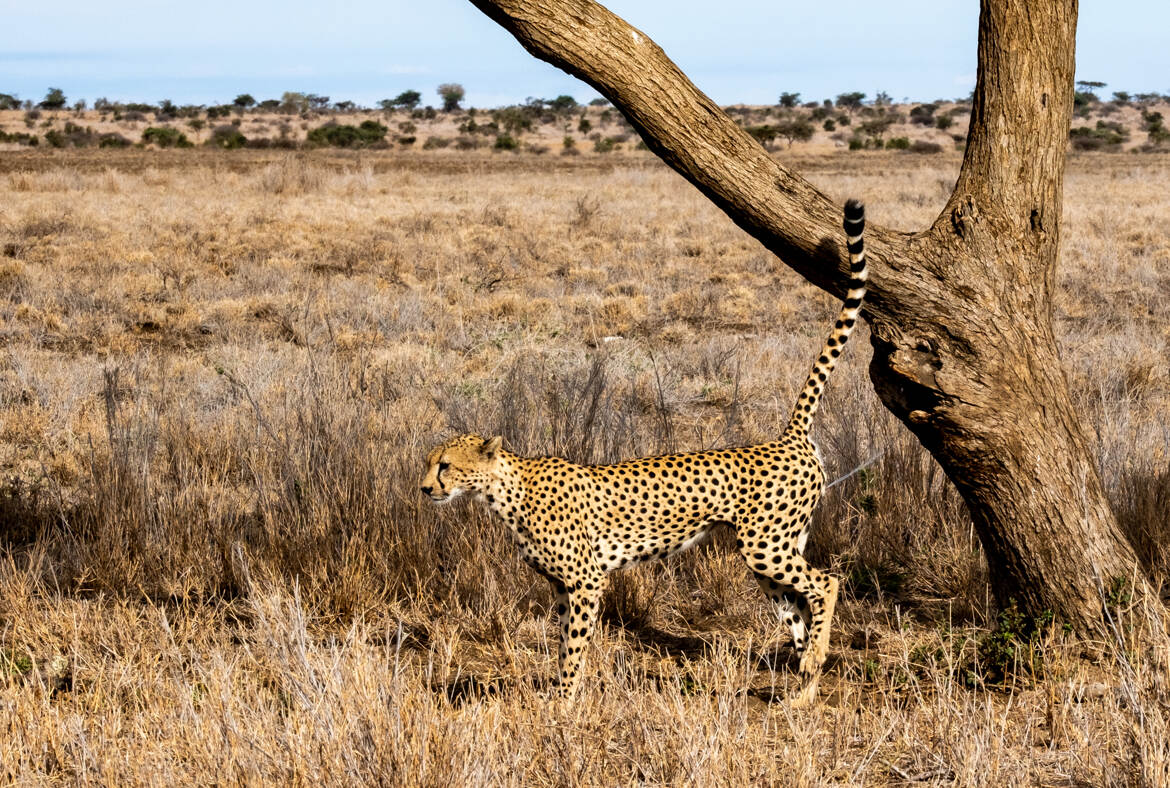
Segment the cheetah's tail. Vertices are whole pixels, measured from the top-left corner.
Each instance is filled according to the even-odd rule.
[[[789,432],[807,433],[829,375],[834,368],[843,346],[850,336],[856,324],[862,303],[866,293],[867,269],[863,238],[865,223],[864,205],[859,200],[850,200],[845,204],[843,225],[847,238],[847,246],[850,258],[852,276],[842,309],[826,342],[796,402],[788,428]]]

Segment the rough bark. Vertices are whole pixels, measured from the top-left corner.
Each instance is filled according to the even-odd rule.
[[[947,207],[927,231],[906,235],[869,224],[870,290],[865,311],[875,350],[870,372],[879,396],[933,454],[966,500],[986,551],[996,596],[1034,613],[1049,611],[1084,631],[1101,626],[1102,588],[1138,577],[1136,557],[1112,516],[1080,418],[1072,406],[1052,327],[1052,296],[1059,241],[1065,156],[1072,105],[1077,0],[984,0],[980,15],[977,83],[967,148],[961,173]],[[537,56],[590,83],[627,116],[651,149],[794,270],[839,297],[848,281],[848,260],[839,233],[840,209],[824,194],[772,158],[690,82],[650,38],[591,0],[470,0]]]

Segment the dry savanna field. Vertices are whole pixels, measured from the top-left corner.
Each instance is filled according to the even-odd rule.
[[[865,373],[870,349],[863,329],[844,355],[815,424],[831,479],[876,460],[828,492],[814,521],[808,556],[844,579],[818,704],[796,710],[787,701],[796,674],[788,637],[725,536],[671,560],[614,575],[579,697],[569,705],[546,700],[557,637],[548,584],[519,561],[504,531],[469,501],[435,509],[416,489],[426,448],[459,430],[502,435],[513,450],[595,461],[768,440],[777,433],[840,304],[801,280],[648,153],[628,149],[618,157],[439,151],[45,150],[0,153],[0,782],[22,784],[744,785],[748,784],[1163,785],[1170,783],[1170,655],[1132,647],[1143,618],[1122,588],[1101,589],[1116,629],[1105,642],[993,607],[985,565],[964,506],[935,463],[878,403]],[[1170,571],[1170,159],[1159,153],[1074,154],[1069,166],[1056,324],[1069,379],[1118,515],[1155,582]],[[873,222],[908,230],[925,227],[943,206],[959,168],[958,154],[780,152],[832,198],[863,197]]]

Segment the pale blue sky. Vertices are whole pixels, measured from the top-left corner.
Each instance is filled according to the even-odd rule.
[[[438,104],[434,88],[445,81],[464,84],[471,105],[490,106],[567,93],[584,100],[597,96],[589,87],[526,54],[515,40],[463,0],[384,1],[354,0],[348,3],[200,0],[180,5],[143,0],[29,2],[25,0],[0,0],[0,91],[39,100],[49,86],[61,87],[70,98],[210,103],[225,102],[244,91],[264,100],[291,89],[369,104],[411,88],[423,92],[424,102]],[[974,81],[978,0],[840,0],[834,3],[744,0],[611,0],[607,6],[655,39],[704,91],[721,103],[774,103],[782,90],[799,91],[805,101],[853,90],[923,100],[967,95]],[[1170,8],[1168,0],[1081,0],[1078,42],[1078,78],[1108,82],[1104,97],[1114,90],[1170,92]]]

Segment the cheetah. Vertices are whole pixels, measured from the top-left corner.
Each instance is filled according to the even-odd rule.
[[[797,702],[807,702],[816,692],[817,677],[827,656],[830,624],[838,595],[838,579],[808,564],[803,556],[809,521],[825,482],[820,454],[809,436],[810,425],[828,378],[856,324],[866,291],[867,271],[863,237],[864,207],[853,199],[845,205],[844,220],[852,277],[841,311],[795,403],[791,417],[780,439],[759,445],[633,459],[610,465],[582,466],[557,457],[522,457],[505,450],[500,436],[487,439],[471,434],[450,439],[429,452],[420,492],[441,504],[469,491],[486,503],[508,528],[524,561],[552,583],[561,630],[558,692],[570,697],[579,686],[585,650],[594,629],[608,572],[675,554],[699,542],[715,525],[726,524],[734,530],[738,550],[793,637],[803,688]]]

